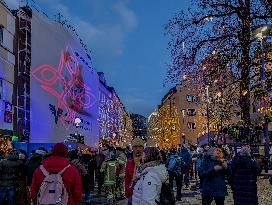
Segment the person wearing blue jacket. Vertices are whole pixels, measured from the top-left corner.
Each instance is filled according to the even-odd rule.
[[[185,144],[184,143],[181,147],[181,149],[179,153],[179,156],[184,162],[185,163],[184,170],[181,171],[184,173],[184,182],[186,186],[187,189],[189,186],[189,167],[192,162],[192,157]]]
[[[209,205],[211,204],[214,199],[216,204],[217,205],[224,205],[225,196],[227,196],[227,187],[225,181],[225,177],[227,173],[227,162],[221,159],[217,148],[211,147],[213,148],[210,148],[205,157],[199,168],[199,175],[202,179],[202,205]]]

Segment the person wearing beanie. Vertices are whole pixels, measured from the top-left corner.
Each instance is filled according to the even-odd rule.
[[[69,196],[67,205],[79,205],[81,200],[82,194],[82,189],[80,173],[75,166],[71,164],[67,158],[68,150],[67,146],[61,143],[58,143],[52,148],[50,156],[42,161],[41,163],[48,173],[57,173],[61,171],[70,164],[70,165],[62,175],[62,179]],[[40,187],[45,177],[39,166],[35,171],[33,175],[31,187],[31,199],[34,204],[37,204],[37,196],[39,192]]]
[[[142,139],[138,138],[134,138],[132,141],[132,148],[133,152],[132,155],[133,155],[132,159],[127,160],[125,168],[125,195],[128,199],[128,203],[129,205],[132,204],[132,200],[133,188],[132,186],[133,178],[136,172],[136,169],[140,166],[141,162],[141,158],[144,150],[144,146],[145,142]]]

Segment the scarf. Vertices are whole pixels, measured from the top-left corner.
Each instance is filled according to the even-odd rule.
[[[140,178],[148,173],[148,171],[143,171],[147,168],[150,167],[154,167],[159,165],[160,163],[160,161],[153,161],[140,165],[140,167],[138,169],[132,182],[132,187],[134,187],[136,183],[137,183]]]

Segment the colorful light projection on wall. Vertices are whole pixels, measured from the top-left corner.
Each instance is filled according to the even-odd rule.
[[[95,96],[92,91],[92,89],[83,82],[82,69],[82,65],[79,64],[77,58],[74,54],[73,50],[68,46],[61,52],[59,64],[56,68],[48,64],[44,64],[34,69],[31,74],[35,79],[41,83],[41,88],[49,93],[56,98],[57,103],[56,106],[56,110],[62,109],[66,114],[60,115],[60,120],[62,124],[65,129],[69,129],[76,116],[76,112],[81,113],[85,109],[90,108],[94,105],[95,101]]]

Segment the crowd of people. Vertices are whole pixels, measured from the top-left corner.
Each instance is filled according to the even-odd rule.
[[[124,149],[120,147],[115,147],[109,144],[98,150],[88,150],[81,151],[76,149],[68,150],[67,146],[61,143],[54,145],[52,149],[48,151],[41,147],[31,152],[30,156],[23,150],[13,150],[1,155],[0,168],[0,204],[12,205],[45,204],[58,204],[79,205],[80,203],[91,204],[91,193],[107,197],[110,203],[127,198],[128,205],[140,205],[175,204],[175,201],[182,201],[182,190],[191,189],[190,180],[198,182],[202,197],[202,205],[210,205],[214,200],[217,205],[223,205],[227,194],[227,184],[229,184],[233,192],[234,205],[258,205],[257,188],[257,177],[262,170],[252,156],[250,146],[244,144],[236,155],[226,147],[210,147],[206,145],[199,147],[192,147],[182,143],[178,148],[166,149],[145,146],[145,142],[139,138],[135,138],[130,145]],[[174,198],[173,189],[176,193]]]

